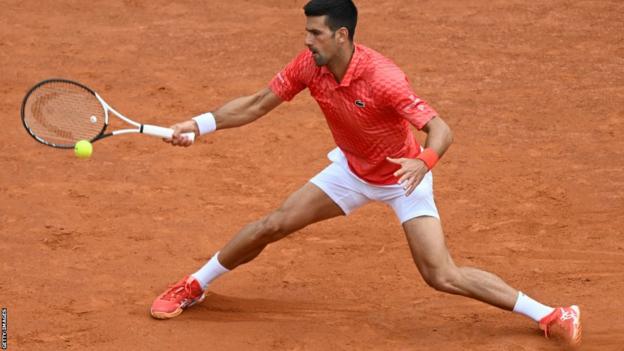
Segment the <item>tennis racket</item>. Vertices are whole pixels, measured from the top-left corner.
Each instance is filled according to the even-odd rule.
[[[138,123],[123,115],[110,106],[94,91],[82,84],[67,79],[48,79],[38,83],[29,90],[22,103],[21,110],[21,116],[24,127],[33,138],[43,144],[57,148],[72,149],[79,140],[87,140],[94,142],[115,135],[138,133],[169,139],[173,136],[173,129],[152,125]],[[107,132],[111,114],[134,127]],[[195,137],[194,133],[184,133],[183,135],[193,141]]]

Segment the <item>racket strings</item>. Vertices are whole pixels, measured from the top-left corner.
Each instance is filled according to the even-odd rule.
[[[24,121],[31,133],[39,140],[55,146],[72,146],[79,140],[92,140],[101,133],[105,124],[105,111],[98,99],[89,91],[80,86],[66,82],[47,82],[31,92],[25,104],[24,113]]]

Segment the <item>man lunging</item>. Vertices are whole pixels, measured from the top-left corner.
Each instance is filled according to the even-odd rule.
[[[536,321],[547,336],[555,336],[575,345],[580,343],[581,335],[580,309],[576,306],[553,308],[542,304],[511,287],[495,275],[476,268],[457,266],[449,254],[433,196],[433,183],[431,170],[453,141],[450,128],[436,112],[413,92],[404,73],[391,61],[375,51],[353,41],[357,20],[357,9],[351,0],[312,0],[304,8],[306,19],[305,49],[271,80],[269,86],[252,95],[234,99],[211,113],[207,113],[173,126],[175,133],[171,141],[172,145],[188,146],[192,143],[180,135],[188,131],[203,135],[221,129],[237,127],[251,123],[307,88],[322,109],[337,146],[328,156],[332,163],[290,196],[279,208],[242,229],[198,271],[184,278],[159,296],[152,305],[151,313],[154,318],[165,319],[175,317],[185,309],[203,300],[207,286],[216,278],[242,264],[252,261],[268,245],[310,224],[334,217],[348,214],[368,202],[381,201],[391,206],[402,224],[415,264],[427,284],[439,291],[470,297],[500,308],[522,314]],[[423,148],[418,144],[410,128],[410,124],[428,134]]]

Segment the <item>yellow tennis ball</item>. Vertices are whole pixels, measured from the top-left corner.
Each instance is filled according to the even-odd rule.
[[[76,157],[80,158],[81,159],[85,159],[89,158],[92,154],[93,148],[92,144],[87,140],[79,140],[75,145],[74,150]]]

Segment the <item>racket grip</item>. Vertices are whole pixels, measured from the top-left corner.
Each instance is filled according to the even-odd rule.
[[[173,129],[152,125],[144,124],[141,129],[141,133],[153,136],[167,139],[171,139],[173,135]],[[193,142],[194,142],[195,138],[195,133],[191,132],[186,133],[181,134]]]

